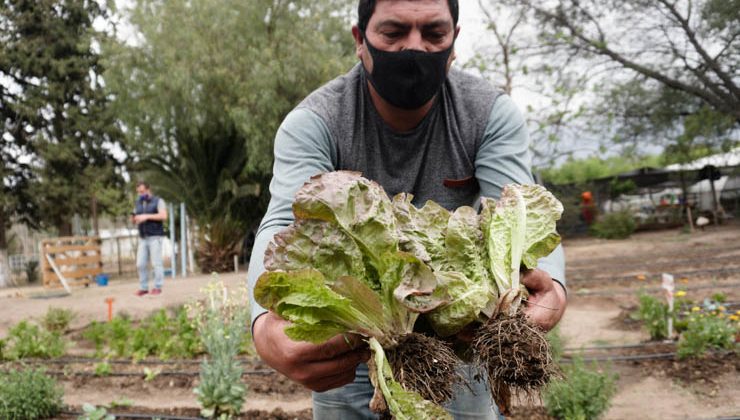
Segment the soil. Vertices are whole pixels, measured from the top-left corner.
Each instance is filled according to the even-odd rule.
[[[700,301],[720,291],[725,294],[728,302],[740,302],[740,224],[735,223],[688,234],[675,230],[637,233],[627,240],[609,241],[589,238],[565,239],[564,244],[568,262],[569,306],[559,327],[567,352],[571,354],[583,349],[585,357],[675,351],[675,346],[651,343],[647,348],[593,351],[592,346],[613,346],[649,343],[649,336],[630,315],[636,307],[640,290],[651,290],[657,297],[660,293],[660,274],[664,272],[676,274],[676,287],[687,291],[687,298]],[[617,390],[605,419],[718,418],[740,416],[740,355],[733,353],[692,360],[673,360],[616,361],[600,365],[618,375]],[[8,328],[23,319],[41,317],[51,306],[72,309],[77,314],[71,327],[78,330],[94,320],[103,321],[107,318],[106,297],[114,297],[114,314],[125,312],[134,318],[142,318],[161,308],[183,304],[199,295],[200,289],[211,280],[211,276],[194,276],[186,279],[166,280],[164,294],[154,297],[134,297],[137,282],[133,279],[112,282],[108,287],[92,287],[74,290],[71,296],[45,299],[32,299],[41,289],[13,289],[0,291],[0,337],[4,336]],[[179,365],[146,365],[164,371],[193,371],[190,376],[162,375],[147,383],[142,375],[123,377],[102,377],[63,375],[64,371],[91,371],[93,364],[49,365],[47,369],[58,371],[58,378],[65,388],[65,401],[73,411],[79,411],[82,404],[108,405],[125,400],[133,401],[134,407],[112,409],[108,411],[199,417],[198,405],[191,388],[197,385],[197,363]],[[311,419],[311,392],[275,373],[259,375],[244,375],[249,390],[241,419]],[[540,402],[514,401],[512,419],[550,419]],[[231,287],[244,283],[245,273],[219,276]],[[143,372],[143,366],[113,364],[113,372]],[[69,350],[74,355],[89,354],[92,349],[83,345]],[[247,369],[263,370],[268,368],[256,361],[250,361]]]

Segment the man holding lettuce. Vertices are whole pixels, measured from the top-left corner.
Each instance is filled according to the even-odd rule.
[[[476,206],[481,196],[498,198],[504,185],[532,183],[526,123],[510,98],[480,78],[452,69],[459,11],[458,0],[358,0],[358,23],[352,30],[359,62],[352,70],[312,93],[287,116],[276,134],[274,173],[270,188],[272,198],[256,238],[248,275],[250,288],[263,271],[264,250],[274,235],[293,221],[291,206],[295,193],[312,175],[338,170],[354,170],[379,183],[392,196],[401,192],[412,193],[417,207],[431,199],[450,210],[463,206]],[[319,346],[290,340],[283,332],[287,322],[252,302],[254,343],[260,356],[275,369],[316,392],[314,396],[314,419],[374,419],[367,406],[373,392],[364,363],[370,355],[360,338],[338,336]],[[522,281],[530,291],[526,313],[532,322],[550,330],[562,317],[566,304],[563,249],[559,248],[538,263],[539,268],[525,273]],[[462,389],[448,409],[456,419],[491,419],[499,417],[485,384],[471,380],[474,389]]]

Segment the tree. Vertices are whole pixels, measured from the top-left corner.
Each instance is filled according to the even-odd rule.
[[[278,126],[286,114],[309,92],[347,69],[352,63],[353,47],[349,33],[348,0],[250,0],[195,0],[180,2],[137,0],[127,15],[137,34],[137,41],[129,44],[119,43],[107,45],[108,71],[105,76],[108,88],[116,99],[116,110],[126,129],[132,170],[152,175],[151,183],[168,201],[185,202],[201,233],[198,252],[201,268],[208,271],[230,267],[236,241],[257,224],[268,200],[268,187],[272,166],[272,142]]]
[[[537,37],[537,23],[530,9],[522,7],[514,7],[505,1],[495,0],[478,0],[478,5],[484,23],[493,36],[485,38],[490,41],[478,46],[475,56],[464,66],[476,70],[506,93],[515,97],[524,94],[537,99],[528,105],[525,112],[531,136],[535,167],[548,167],[578,151],[584,151],[584,141],[576,143],[567,140],[580,137],[583,130],[579,123],[584,111],[582,102],[577,100],[587,80],[583,72],[573,68],[555,70],[545,57],[549,49]],[[597,145],[591,147],[593,152],[599,149]]]
[[[551,65],[561,68],[566,66],[588,69],[592,97],[589,115],[592,127],[617,141],[668,138],[664,146],[684,151],[683,155],[687,160],[695,146],[705,151],[730,146],[738,140],[733,140],[732,134],[740,125],[740,92],[738,70],[740,57],[740,0],[628,0],[613,2],[590,0],[556,0],[544,2],[527,0],[510,0],[519,10],[530,11],[538,23],[540,43],[548,48],[546,56]]]
[[[104,181],[103,188],[117,188],[121,179],[114,170],[118,164],[110,151],[116,147],[117,131],[98,77],[102,72],[96,47],[104,35],[94,29],[93,22],[106,15],[105,9],[94,0],[3,0],[0,4],[0,119],[2,123],[1,150],[3,183],[0,213],[0,253],[6,252],[5,230],[13,220],[27,221],[32,227],[55,227],[62,236],[71,233],[70,219],[74,213],[89,215],[94,202],[93,180]]]

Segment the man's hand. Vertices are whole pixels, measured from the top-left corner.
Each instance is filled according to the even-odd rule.
[[[146,214],[141,214],[137,215],[134,215],[133,218],[133,222],[138,225],[148,220],[148,215]]]
[[[289,378],[314,391],[322,392],[351,383],[354,379],[357,365],[368,360],[370,356],[367,346],[360,337],[355,335],[337,336],[322,344],[316,345],[305,342],[296,342],[285,335],[284,328],[290,324],[271,311],[256,318],[253,329],[254,333],[253,338],[257,352],[266,363]]]
[[[550,277],[545,271],[535,269],[524,272],[521,281],[526,287],[530,294],[527,300],[524,311],[531,322],[547,331],[553,328],[559,321],[562,317],[566,309],[567,301],[564,288]]]

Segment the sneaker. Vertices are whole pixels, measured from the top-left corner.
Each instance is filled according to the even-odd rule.
[[[143,296],[149,293],[148,290],[139,290],[134,294],[137,296]]]
[[[162,292],[160,288],[156,288],[151,291],[152,296],[153,295],[158,295],[162,293],[160,292]]]

